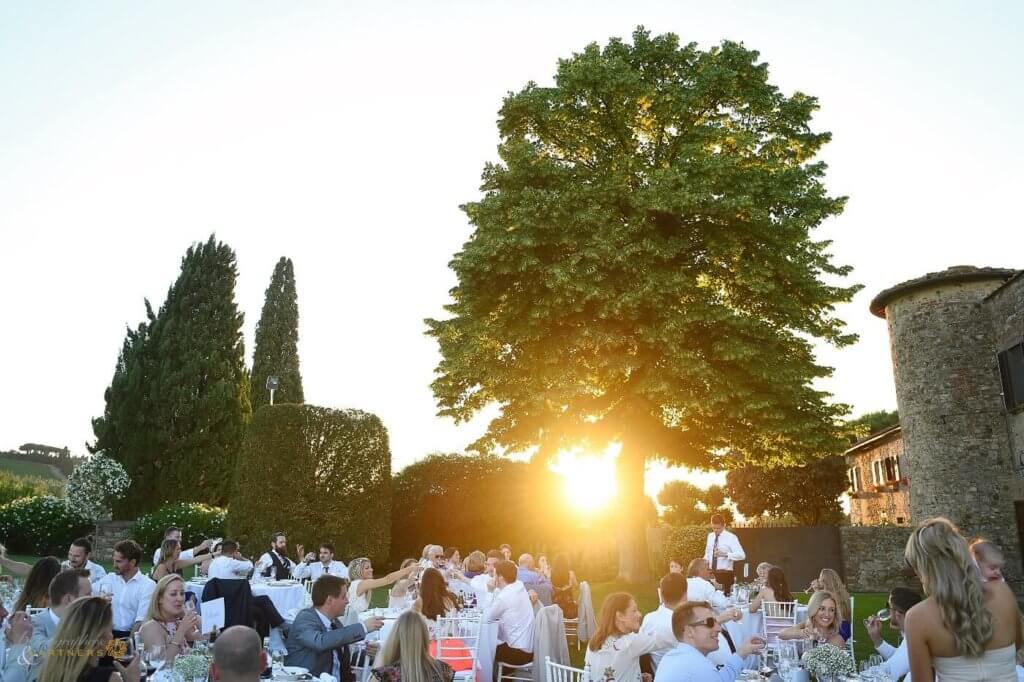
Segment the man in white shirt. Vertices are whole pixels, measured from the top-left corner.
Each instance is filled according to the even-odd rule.
[[[733,562],[746,560],[745,553],[736,535],[726,530],[723,517],[718,514],[714,514],[711,519],[712,532],[708,535],[704,557],[707,562],[714,577],[722,586],[723,592],[727,597],[735,580]]]
[[[138,567],[142,557],[142,548],[133,540],[122,540],[115,545],[113,553],[113,571],[98,582],[94,591],[99,595],[104,596],[104,588],[109,588],[112,598],[114,638],[123,638],[128,636],[141,625],[145,619],[156,583],[141,572]]]
[[[876,650],[885,660],[884,666],[889,676],[895,681],[906,674],[904,682],[911,682],[907,649],[907,642],[904,637],[899,646],[895,647],[885,641],[881,635],[881,622],[876,615],[871,615],[864,624]],[[921,596],[913,590],[903,587],[894,587],[890,592],[888,600],[888,606],[890,614],[889,626],[900,633],[904,633],[904,619],[907,611],[921,600]]]
[[[192,559],[197,554],[201,553],[209,548],[211,544],[209,538],[195,547],[188,549],[183,548],[178,559],[185,560]],[[164,541],[171,539],[177,540],[181,546],[181,530],[176,527],[170,527],[165,530]],[[153,556],[153,565],[156,566],[161,561],[161,547],[157,546]]]
[[[700,558],[692,560],[688,568],[687,589],[687,601],[708,601],[717,611],[729,607],[729,600],[722,592],[717,590],[713,583],[710,569],[705,559]]]
[[[732,682],[739,677],[744,665],[744,658],[763,650],[765,642],[759,637],[753,637],[737,647],[737,652],[728,657],[720,670],[707,658],[708,654],[718,649],[721,626],[717,621],[709,603],[686,601],[674,611],[672,619],[673,632],[679,644],[663,656],[655,677],[655,682]]]
[[[675,573],[669,573],[662,578],[659,585],[659,592],[661,599],[661,603],[657,609],[645,615],[641,624],[639,633],[654,636],[660,633],[672,635],[672,617],[674,609],[687,600],[687,581],[682,575]],[[668,649],[651,652],[652,666],[656,669],[661,659]]]
[[[253,569],[253,562],[243,559],[238,544],[232,540],[224,540],[221,545],[222,554],[211,561],[207,573],[209,578],[232,579],[246,579]]]
[[[522,665],[533,661],[533,650],[534,611],[524,585],[516,579],[518,570],[515,564],[507,560],[500,560],[495,567],[494,593],[492,603],[486,612],[485,621],[498,623],[498,644],[495,655],[495,664],[503,662],[515,665]]]
[[[296,563],[286,556],[287,546],[286,535],[282,532],[276,532],[271,535],[271,549],[260,557],[256,564],[255,570],[260,575],[280,580],[292,578]],[[303,558],[300,553],[299,559]]]
[[[490,550],[487,555],[485,560],[486,568],[484,572],[474,577],[470,580],[470,584],[475,594],[478,607],[482,610],[486,610],[491,604],[493,597],[493,584],[496,578],[496,574],[495,567],[497,563],[503,560],[501,553],[496,550]]]
[[[91,542],[86,538],[76,538],[68,549],[67,560],[62,563],[62,570],[79,570],[83,569],[89,572],[91,581],[95,582],[103,578],[106,574],[105,568],[95,563],[90,560],[92,548]]]
[[[344,577],[348,577],[348,571],[346,565],[334,560],[334,546],[329,543],[322,543],[319,547],[319,561],[314,561],[312,553],[307,554],[302,563],[296,565],[292,574],[294,578],[302,580],[307,579],[314,582],[323,575],[334,575]]]
[[[91,595],[92,585],[89,572],[84,569],[69,569],[61,572],[51,580],[48,591],[50,602],[50,608],[32,617],[33,630],[30,642],[33,653],[42,653],[47,651],[59,624],[69,605],[78,598]]]

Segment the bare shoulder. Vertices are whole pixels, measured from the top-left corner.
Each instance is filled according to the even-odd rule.
[[[941,613],[938,606],[932,598],[928,597],[912,607],[906,614],[905,619],[909,631],[911,625],[915,625],[919,628],[926,628],[938,618],[941,620]]]

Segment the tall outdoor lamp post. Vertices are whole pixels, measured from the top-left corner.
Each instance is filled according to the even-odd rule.
[[[279,384],[279,377],[275,376],[268,376],[266,382],[266,387],[270,394],[269,404],[273,407],[274,401],[274,391],[278,388]]]

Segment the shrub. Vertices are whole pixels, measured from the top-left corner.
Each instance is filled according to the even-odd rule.
[[[655,567],[655,574],[660,575],[667,570],[669,559],[676,558],[681,560],[685,569],[688,562],[695,558],[699,558],[704,556],[707,538],[709,530],[706,526],[679,526],[668,528],[662,544],[662,550],[659,563]]]
[[[246,554],[259,554],[269,543],[269,534],[277,529],[286,532],[290,545],[301,543],[314,552],[319,542],[333,542],[338,558],[367,556],[380,563],[387,559],[390,543],[391,459],[386,430],[377,416],[355,410],[335,410],[310,405],[282,404],[259,407],[251,422],[239,458],[233,500],[227,516],[227,534],[241,541]]]
[[[6,471],[0,470],[0,506],[16,500],[27,497],[47,496],[58,497],[62,496],[64,492],[64,485],[62,481],[55,479],[47,479],[39,477],[19,475]]]
[[[50,495],[20,499],[0,507],[0,533],[9,551],[22,554],[63,556],[71,542],[76,538],[91,534],[95,527],[90,520],[69,510],[62,499]]]
[[[192,547],[209,538],[224,537],[227,510],[199,503],[182,502],[167,505],[156,511],[138,518],[132,528],[132,537],[150,553],[161,544],[166,529],[173,526],[181,529],[183,549]]]
[[[66,503],[71,511],[95,522],[110,517],[112,503],[116,500],[129,488],[131,481],[123,466],[118,462],[101,454],[96,454],[77,466],[68,478],[66,489]]]

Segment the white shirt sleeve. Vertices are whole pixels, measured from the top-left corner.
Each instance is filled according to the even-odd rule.
[[[233,558],[229,560],[229,569],[232,574],[242,577],[246,577],[253,568],[253,563],[247,560],[239,560]]]
[[[904,640],[900,647],[894,649],[890,657],[886,659],[885,666],[888,670],[891,677],[896,680],[905,675],[909,674],[909,659],[906,645]],[[891,645],[887,645],[892,649]],[[881,646],[879,650],[881,653]],[[886,655],[882,653],[883,657]]]
[[[304,562],[299,563],[294,565],[292,572],[292,576],[294,579],[301,580],[310,577],[311,573],[311,565]]]
[[[497,622],[508,608],[508,605],[505,600],[501,599],[500,593],[495,593],[492,603],[486,615],[485,621],[490,622]]]
[[[150,580],[141,589],[136,613],[135,622],[142,622],[146,621],[151,599],[157,585]]]
[[[896,647],[887,642],[884,640],[876,647],[875,647],[879,654],[886,660],[890,659],[896,651]]]
[[[258,560],[255,565],[255,569],[258,574],[264,571],[273,564],[269,553],[264,553]]]
[[[746,556],[737,536],[730,532],[726,545],[729,552],[728,559],[733,562],[745,560]]]
[[[194,558],[194,553],[191,548],[182,551],[179,556],[180,559],[185,560],[189,560]]]

